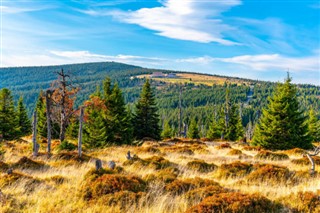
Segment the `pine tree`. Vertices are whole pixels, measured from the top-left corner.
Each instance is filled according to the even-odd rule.
[[[165,121],[164,123],[164,127],[162,133],[161,132],[161,137],[164,139],[170,138],[172,137],[172,133],[173,131],[168,121]]]
[[[37,116],[37,133],[41,136],[46,138],[47,136],[47,126],[46,119],[47,121],[46,114],[46,108],[43,91],[40,91],[40,92],[36,106]]]
[[[221,129],[218,124],[217,117],[216,119],[214,115],[212,119],[212,120],[209,126],[209,130],[206,137],[211,140],[218,139],[222,138],[221,137]]]
[[[231,141],[235,141],[241,138],[241,136],[242,138],[244,133],[242,124],[239,111],[237,106],[233,104],[230,110],[229,117],[229,122],[228,127],[226,130],[226,139],[230,140]]]
[[[2,135],[3,139],[11,139],[15,138],[19,136],[19,130],[16,113],[14,106],[13,95],[12,97],[11,92],[8,88],[3,88],[0,92],[0,135]]]
[[[150,83],[148,79],[147,79],[144,85],[139,99],[136,105],[136,110],[135,115],[133,120],[134,128],[134,135],[136,139],[141,139],[145,137],[149,137],[155,139],[160,139],[160,134],[161,130],[159,126],[159,117],[157,113],[157,109],[153,92],[152,91]]]
[[[70,118],[70,121],[66,131],[66,135],[70,138],[76,138],[78,137],[79,127],[79,120],[75,117],[74,116]]]
[[[28,118],[27,111],[23,103],[23,99],[21,96],[18,102],[17,116],[19,129],[22,136],[30,134],[32,132],[32,128],[30,119]]]
[[[303,111],[299,110],[299,103],[296,96],[297,90],[295,86],[291,83],[291,79],[289,75],[283,84],[278,84],[273,95],[269,100],[268,106],[263,110],[261,118],[256,127],[253,142],[254,145],[258,145],[268,149],[281,150],[294,148],[296,147],[306,149],[312,148],[311,139],[308,133],[308,127],[306,121],[306,116],[303,115]]]
[[[199,137],[200,139],[198,126],[195,119],[192,119],[190,125],[190,126],[187,133],[187,137],[190,138],[195,139],[199,139]]]
[[[89,148],[93,148],[102,147],[108,145],[107,143],[108,139],[107,130],[106,132],[107,127],[105,124],[105,119],[103,111],[105,108],[104,101],[99,98],[100,97],[95,96],[91,96],[89,101],[86,102],[87,107],[85,111],[85,115],[86,119],[84,127],[83,136],[83,144]]]
[[[312,142],[319,142],[320,140],[320,121],[317,116],[313,109],[311,109],[309,113],[308,125],[309,133],[310,137],[311,135]]]

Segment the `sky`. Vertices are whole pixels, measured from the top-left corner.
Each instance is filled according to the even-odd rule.
[[[54,65],[90,62],[113,61],[136,65],[144,67],[196,72],[282,82],[289,71],[294,83],[307,83],[320,85],[320,2],[316,0],[103,0],[0,0],[1,22],[1,35],[0,42],[1,48],[0,67]]]

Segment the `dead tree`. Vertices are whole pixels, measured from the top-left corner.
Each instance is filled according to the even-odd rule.
[[[315,156],[319,154],[320,152],[320,146],[319,146],[314,149],[314,153],[313,154],[307,153],[305,155],[309,160],[311,164],[310,174],[313,175],[315,174],[315,163],[312,157],[313,156]]]
[[[179,93],[179,135],[181,138],[182,134],[182,87],[180,83],[179,90],[180,90]]]
[[[38,156],[38,152],[39,146],[37,142],[37,137],[36,139],[37,135],[37,113],[38,112],[34,111],[33,116],[33,134],[32,138],[33,148],[33,156],[36,157]]]
[[[74,100],[74,96],[79,90],[78,88],[74,87],[73,87],[70,75],[64,73],[64,72],[63,68],[60,72],[57,72],[58,76],[58,80],[54,82],[52,86],[54,91],[51,99],[59,111],[60,127],[60,132],[59,136],[61,143],[65,138],[66,130],[70,117],[78,110],[74,110],[73,108]]]
[[[82,155],[82,135],[83,125],[84,109],[82,106],[80,109],[79,125],[78,141],[78,155],[80,159]]]

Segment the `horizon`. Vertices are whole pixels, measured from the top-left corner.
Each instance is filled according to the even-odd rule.
[[[71,64],[103,62],[111,61],[153,69],[159,69],[243,78],[263,81],[282,82],[289,70],[293,83],[320,85],[320,3],[315,0],[306,1],[280,0],[271,2],[246,0],[210,1],[189,0],[191,1],[171,0],[154,1],[124,0],[100,1],[45,1],[23,0],[13,1],[2,0],[0,8],[1,14],[1,53],[0,68],[11,67],[56,66]]]

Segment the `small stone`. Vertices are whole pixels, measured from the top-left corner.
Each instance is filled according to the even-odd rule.
[[[109,168],[113,170],[115,169],[116,165],[117,164],[113,161],[108,161],[107,165],[108,167]]]

